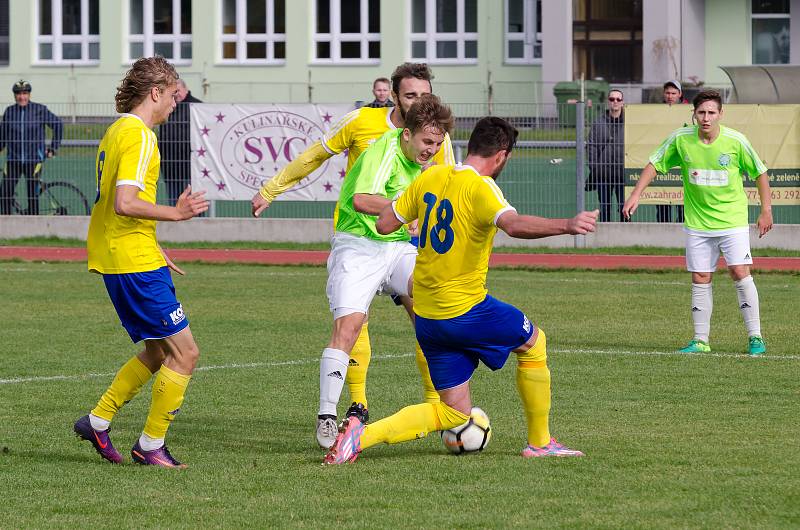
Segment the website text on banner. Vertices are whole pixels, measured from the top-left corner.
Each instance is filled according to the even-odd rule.
[[[745,135],[768,168],[773,205],[800,205],[800,105],[724,105],[721,124],[737,130]],[[649,158],[650,154],[677,128],[692,125],[692,105],[633,105],[626,108],[625,133],[625,197],[629,196]],[[680,170],[674,167],[668,175],[658,175],[642,195],[640,203],[645,204],[683,204],[683,190]],[[759,204],[755,181],[745,178],[744,188],[751,205]]]
[[[353,109],[352,105],[294,104],[267,105],[203,104],[191,104],[192,187],[195,191],[206,190],[208,199],[229,200],[250,200],[263,183],[271,178],[281,169],[337,123],[339,119]],[[334,201],[338,197],[340,186],[345,174],[346,153],[331,158],[293,188],[280,196],[278,200],[299,201]]]

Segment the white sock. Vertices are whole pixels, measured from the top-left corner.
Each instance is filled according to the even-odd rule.
[[[758,293],[752,276],[748,276],[738,281],[734,282],[736,289],[741,313],[744,321],[748,336],[761,336],[760,321],[760,314]]]
[[[101,418],[90,413],[89,418],[91,426],[95,431],[104,431],[108,429],[111,422],[108,420]]]
[[[712,283],[700,284],[692,283],[692,318],[694,326],[694,339],[708,343],[710,332],[710,324],[713,306]]]
[[[319,415],[331,415],[336,416],[337,412],[336,408],[342,392],[347,372],[349,359],[349,355],[342,350],[330,348],[324,348],[320,364],[320,400]]]
[[[139,439],[139,444],[142,450],[147,451],[153,451],[160,448],[164,445],[164,439],[158,439],[150,437],[146,434],[142,433]]]

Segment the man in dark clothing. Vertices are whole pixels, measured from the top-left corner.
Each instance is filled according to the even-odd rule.
[[[592,124],[588,141],[588,161],[590,169],[590,183],[597,189],[598,193],[600,214],[599,221],[607,222],[612,220],[611,216],[612,196],[616,194],[617,211],[621,212],[625,200],[624,193],[624,105],[622,92],[613,88],[608,95],[608,110]],[[620,212],[620,220],[624,218]]]
[[[676,80],[670,80],[663,84],[663,102],[668,105],[679,104],[686,104],[690,103],[683,97],[681,83]],[[656,206],[657,222],[672,222],[671,204],[658,204]],[[676,222],[680,223],[684,223],[684,209],[683,205],[675,205],[676,215]]]
[[[0,183],[0,213],[5,215],[13,213],[14,197],[18,180],[25,174],[27,183],[27,208],[21,213],[29,215],[37,215],[39,208],[38,202],[39,182],[43,161],[55,155],[61,143],[63,131],[62,121],[44,105],[30,101],[31,84],[21,79],[12,88],[16,103],[5,109],[0,127],[0,151],[6,148],[6,161],[2,183]],[[49,127],[53,135],[49,148],[45,143],[45,127]]]
[[[373,95],[376,97],[374,101],[364,106],[368,107],[375,108],[390,107],[395,106],[390,97],[390,80],[386,78],[378,78],[373,83]]]
[[[166,186],[169,204],[173,206],[177,203],[178,198],[191,181],[190,111],[189,103],[202,103],[191,94],[183,80],[178,79],[177,106],[166,122],[160,126],[159,145],[159,151],[161,155],[161,172]]]

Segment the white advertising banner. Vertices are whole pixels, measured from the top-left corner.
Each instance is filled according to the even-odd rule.
[[[317,140],[345,114],[354,108],[350,105],[283,104],[263,105],[212,104],[191,104],[192,189],[196,191],[205,190],[207,198],[222,200],[250,200],[261,185]],[[278,198],[278,200],[337,201],[347,162],[346,152],[330,158],[320,167]]]

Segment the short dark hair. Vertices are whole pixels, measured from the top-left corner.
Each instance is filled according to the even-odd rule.
[[[416,63],[406,62],[397,67],[392,74],[391,81],[392,91],[399,96],[399,92],[400,84],[403,79],[412,78],[429,81],[429,84],[434,77],[426,63]]]
[[[719,110],[722,110],[722,99],[720,94],[717,90],[709,89],[699,92],[693,99],[693,106],[695,110],[702,104],[707,101],[715,101],[717,104]]]
[[[454,117],[450,108],[442,103],[438,97],[432,94],[424,94],[416,100],[407,113],[405,120],[405,127],[413,134],[426,128],[432,128],[437,130],[444,134],[450,132],[454,125]]]
[[[374,88],[376,84],[380,82],[389,85],[391,84],[389,79],[384,77],[380,77],[376,79],[375,79],[373,83],[373,88]]]
[[[485,158],[491,157],[501,151],[508,153],[512,151],[517,139],[519,133],[517,129],[504,119],[490,116],[480,119],[476,124],[472,132],[468,142],[468,155],[476,155]]]

